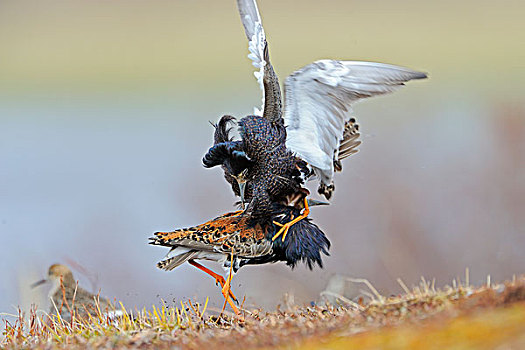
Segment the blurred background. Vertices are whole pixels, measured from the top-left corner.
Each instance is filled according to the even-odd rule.
[[[209,277],[187,264],[168,274],[154,267],[167,251],[146,244],[152,232],[191,226],[233,209],[235,200],[219,169],[203,169],[201,159],[212,141],[213,129],[208,122],[228,113],[242,118],[260,104],[260,94],[247,56],[247,44],[234,0],[110,0],[1,0],[0,5],[0,312],[14,313],[17,304],[25,308],[33,301],[47,309],[45,288],[31,291],[28,285],[44,276],[50,263],[69,263],[83,287],[140,308],[166,300],[211,297],[216,308],[222,306],[220,292]],[[337,190],[331,206],[314,209],[311,216],[332,240],[331,256],[324,259],[326,268],[310,271],[301,266],[292,271],[283,264],[243,268],[233,281],[235,294],[247,297],[247,304],[273,308],[287,292],[299,303],[314,301],[334,273],[366,278],[383,294],[400,293],[397,277],[409,285],[417,283],[423,275],[441,287],[470,268],[470,283],[483,283],[489,273],[497,281],[525,272],[525,142],[525,1],[387,1],[272,1],[258,1],[269,42],[272,61],[282,80],[296,69],[320,58],[370,60],[402,65],[430,73],[430,80],[412,83],[395,94],[365,101],[354,108],[363,133],[360,152],[344,162],[344,172],[336,177]],[[207,264],[219,272],[220,266]]]

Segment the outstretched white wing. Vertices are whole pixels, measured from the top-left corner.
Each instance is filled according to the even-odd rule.
[[[334,162],[338,160],[337,155],[343,135],[346,121],[350,121],[351,105],[361,99],[392,92],[404,85],[408,80],[426,78],[426,74],[398,66],[369,62],[321,60],[308,65],[289,76],[285,82],[285,96],[284,119],[287,126],[287,147],[295,152],[312,166],[314,171],[320,178],[321,184],[328,185],[333,184]]]
[[[310,164],[324,186],[331,186],[334,172],[334,162],[339,165],[339,150],[343,151],[342,156],[346,156],[354,152],[359,142],[355,140],[356,136],[350,133],[342,144],[345,127],[350,120],[351,104],[361,99],[394,91],[410,80],[426,78],[425,74],[401,67],[379,63],[325,60],[321,60],[313,63],[297,71],[287,78],[285,85],[284,121],[287,126],[287,147],[293,151]],[[254,74],[259,82],[263,96],[261,110],[255,109],[255,114],[264,116],[272,119],[281,118],[281,101],[278,81],[269,61],[266,39],[260,15],[255,0],[236,0],[246,35],[249,41],[249,57],[257,70]]]
[[[255,107],[254,112],[257,115],[262,115],[264,106],[264,87],[263,83],[264,73],[264,68],[266,64],[264,51],[266,44],[266,39],[260,15],[255,0],[237,0],[238,7],[240,14],[242,23],[244,27],[246,35],[249,41],[249,54],[248,56],[252,61],[253,66],[258,69],[254,74],[260,86],[263,95],[262,102],[262,106],[260,110]]]

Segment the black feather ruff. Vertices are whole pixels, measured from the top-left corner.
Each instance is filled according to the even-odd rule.
[[[251,166],[251,160],[242,149],[242,141],[229,141],[225,142],[219,143],[211,147],[203,158],[203,164],[207,169],[219,165],[223,165],[234,175],[238,174],[243,170]]]
[[[216,144],[233,141],[233,138],[229,136],[232,127],[229,127],[230,122],[234,121],[236,119],[232,116],[228,115],[224,115],[219,121],[217,124],[211,124],[215,127],[214,140],[214,144]]]
[[[301,261],[305,263],[311,270],[316,264],[323,269],[322,254],[329,256],[330,242],[322,230],[308,218],[304,218],[291,226],[283,243],[282,236],[278,237],[273,243],[274,254],[278,256],[280,260],[286,261],[287,265],[293,268]],[[284,224],[290,221],[294,218],[300,215],[300,210],[294,207],[279,205],[274,205],[276,214],[272,220]],[[276,231],[270,236],[268,235],[267,239],[271,239]],[[277,231],[280,227],[275,224]]]

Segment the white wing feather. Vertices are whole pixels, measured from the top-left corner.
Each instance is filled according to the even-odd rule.
[[[311,165],[323,184],[328,185],[332,183],[334,168],[334,154],[339,148],[343,135],[345,123],[350,119],[351,105],[362,98],[393,92],[410,80],[425,78],[425,74],[397,66],[370,62],[322,60],[313,63],[297,71],[286,79],[285,88],[284,120],[287,127],[287,147],[296,153]],[[254,74],[262,91],[262,109],[254,109],[255,115],[263,115],[265,93],[263,81],[266,62],[265,57],[266,38],[258,8],[255,0],[236,0],[246,35],[249,41],[249,57],[257,70]]]
[[[338,149],[343,136],[345,122],[350,119],[351,105],[361,99],[392,92],[398,89],[410,80],[426,78],[426,74],[410,70],[406,68],[392,65],[370,62],[319,60],[295,72],[286,79],[285,86],[285,95],[284,118],[287,129],[287,147],[298,154],[302,158],[311,165],[323,184],[328,185],[332,184],[334,169],[334,153]]]
[[[266,39],[260,15],[255,0],[238,0],[237,3],[241,18],[242,23],[244,27],[246,35],[249,41],[249,52],[248,57],[252,62],[253,66],[258,69],[254,73],[262,92],[262,105],[260,111],[258,108],[254,108],[254,114],[258,115],[262,115],[264,106],[264,87],[263,85],[264,69],[266,62],[264,59],[264,50],[266,43]]]

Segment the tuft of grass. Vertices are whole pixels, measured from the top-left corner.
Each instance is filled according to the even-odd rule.
[[[203,304],[191,301],[169,306],[164,304],[146,309],[129,311],[120,302],[118,307],[112,305],[112,311],[103,313],[98,306],[96,314],[85,317],[74,316],[68,322],[59,316],[39,315],[33,306],[26,316],[21,310],[13,322],[4,321],[5,328],[0,347],[42,349],[70,349],[90,347],[119,348],[155,348],[159,349],[178,348],[200,349],[205,347],[222,348],[273,348],[277,347],[326,348],[441,348],[445,347],[466,348],[491,348],[501,345],[525,345],[525,278],[517,278],[503,284],[488,283],[480,287],[470,286],[468,276],[463,284],[459,279],[443,289],[435,288],[435,282],[422,279],[418,285],[409,289],[403,282],[399,282],[405,293],[393,296],[382,296],[367,280],[357,279],[351,280],[368,288],[362,292],[370,299],[366,302],[361,298],[355,301],[339,297],[338,305],[288,306],[285,311],[279,308],[273,312],[265,312],[259,309],[243,310],[243,319],[230,314],[213,314],[208,308],[208,298]]]
[[[32,306],[27,316],[19,308],[17,318],[13,321],[4,320],[4,331],[0,346],[30,347],[40,344],[49,344],[64,345],[87,342],[100,338],[123,337],[138,339],[142,333],[147,337],[154,335],[170,334],[174,331],[181,331],[188,330],[195,331],[199,328],[207,327],[211,324],[216,322],[205,316],[208,301],[207,297],[203,307],[200,303],[189,300],[185,303],[181,301],[180,306],[152,306],[151,311],[145,308],[141,310],[128,311],[121,302],[118,309],[114,304],[109,310],[102,311],[97,300],[95,300],[96,310],[94,315],[86,311],[86,316],[81,317],[76,313],[68,320],[63,319],[58,312],[56,315],[38,314],[36,307]],[[221,321],[225,321],[228,317],[222,316]]]

